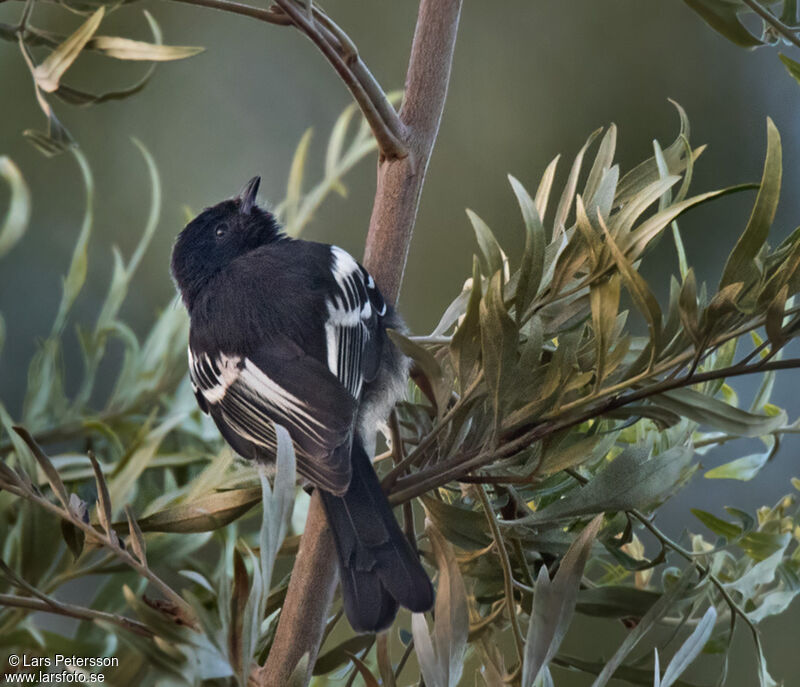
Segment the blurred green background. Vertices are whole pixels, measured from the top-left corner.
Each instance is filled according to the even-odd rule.
[[[512,255],[523,243],[522,223],[505,175],[511,173],[533,188],[551,157],[564,152],[560,175],[590,132],[615,121],[620,128],[618,160],[624,170],[651,154],[653,137],[667,145],[677,133],[677,116],[667,97],[681,102],[692,122],[692,143],[710,145],[695,169],[695,192],[758,179],[765,149],[765,116],[772,116],[783,135],[784,189],[773,244],[793,230],[799,217],[800,91],[770,49],[748,54],[711,31],[680,0],[506,0],[501,3],[465,3],[450,92],[415,231],[400,306],[415,333],[429,332],[468,274],[475,244],[463,208],[478,211]],[[137,136],[153,154],[161,171],[165,201],[159,232],[147,254],[122,315],[140,334],[148,329],[157,310],[168,307],[174,291],[167,272],[171,242],[184,223],[185,205],[196,211],[232,194],[254,173],[262,176],[262,197],[268,202],[282,199],[294,149],[307,126],[315,128],[307,174],[311,181],[319,175],[330,126],[350,100],[347,92],[314,47],[294,30],[170,2],[141,2],[122,9],[104,21],[101,33],[151,39],[141,10],[149,9],[160,23],[167,43],[206,46],[205,53],[185,61],[162,65],[143,92],[128,100],[82,110],[55,102],[59,116],[80,143],[96,175],[97,201],[87,283],[74,315],[91,322],[107,290],[113,244],[129,254],[144,223],[149,201],[145,165],[129,137]],[[26,366],[37,338],[46,335],[58,304],[60,279],[66,269],[83,212],[83,190],[74,159],[68,155],[46,160],[21,137],[22,129],[43,127],[29,74],[15,43],[0,42],[0,152],[15,160],[32,188],[34,208],[29,234],[0,265],[0,307],[9,328],[0,366],[1,398],[16,415],[23,396]],[[417,4],[406,0],[336,1],[325,6],[356,42],[365,60],[388,91],[402,86]],[[703,529],[688,513],[689,504],[714,512],[728,503],[750,509],[772,502],[791,489],[787,479],[796,473],[797,442],[786,441],[776,461],[752,483],[704,481],[701,474],[661,515],[668,530]],[[744,226],[752,195],[740,194],[694,212],[681,223],[689,259],[703,279],[717,281],[724,259]],[[374,158],[367,159],[347,178],[348,198],[331,197],[313,219],[304,237],[338,244],[360,256],[374,193]],[[800,608],[795,602],[791,614],[763,625],[771,672],[789,685],[800,683],[795,634]],[[144,66],[83,55],[66,76],[68,84],[99,92],[135,81]],[[565,650],[597,659],[618,644],[620,636],[599,638],[588,630],[570,635]],[[741,637],[726,685],[744,687],[755,684],[751,645]],[[36,5],[37,25],[68,33],[76,19],[58,7]],[[677,263],[667,245],[645,272],[664,293]],[[780,380],[773,400],[795,415],[800,411],[790,371]],[[723,446],[702,460],[708,467],[748,452],[751,446]],[[8,0],[0,4],[0,21],[16,23],[22,3]],[[558,685],[588,684],[585,679],[557,674]],[[80,364],[76,345],[65,361],[67,367]],[[736,387],[746,395],[749,388],[745,381]]]

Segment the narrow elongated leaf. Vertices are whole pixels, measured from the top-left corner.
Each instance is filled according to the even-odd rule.
[[[537,209],[536,204],[519,181],[509,174],[509,181],[516,196],[524,220],[526,231],[526,238],[524,251],[519,270],[519,278],[514,302],[518,322],[520,321],[528,306],[533,300],[539,289],[544,269],[545,233],[540,214]]]
[[[34,70],[33,75],[39,87],[46,92],[52,92],[58,89],[60,80],[63,75],[76,59],[97,30],[105,14],[105,8],[101,6],[71,35],[62,43],[39,65]]]
[[[556,169],[561,155],[557,155],[550,163],[542,176],[535,198],[535,205],[541,221],[544,221],[548,206],[550,194],[555,176]]]
[[[612,344],[612,337],[615,326],[619,307],[620,289],[620,279],[613,275],[610,279],[597,283],[593,283],[590,290],[590,296],[592,315],[592,326],[595,342],[596,368],[595,387],[599,388],[606,376],[606,360]]]
[[[541,567],[535,584],[533,607],[531,613],[526,642],[521,687],[532,687],[542,671],[547,669],[549,663],[558,651],[572,619],[585,566],[591,552],[591,548],[603,521],[603,515],[598,515],[586,526],[570,547],[560,564],[554,579],[550,580],[546,566]]]
[[[94,472],[97,490],[98,503],[97,510],[99,521],[104,531],[111,537],[112,541],[116,541],[112,527],[112,506],[109,495],[108,488],[102,469],[92,451],[88,451],[88,456]]]
[[[166,45],[128,39],[123,37],[103,36],[95,36],[91,42],[91,47],[110,57],[121,60],[134,61],[146,61],[161,62],[179,60],[194,56],[204,51],[202,47]]]
[[[30,192],[26,183],[19,169],[11,159],[6,156],[0,156],[0,177],[4,178],[10,187],[10,196],[9,205],[0,228],[0,259],[9,252],[23,236],[28,226],[31,211]]]
[[[708,608],[694,630],[677,651],[670,662],[660,682],[660,687],[671,687],[698,656],[710,637],[715,625],[717,616],[714,606]]]
[[[765,444],[765,450],[760,453],[751,454],[729,462],[707,471],[703,476],[708,479],[734,479],[742,481],[748,481],[756,477],[761,470],[776,454],[780,446],[780,442],[773,435],[766,435],[759,438]]]
[[[368,648],[374,641],[374,635],[366,634],[350,637],[327,651],[316,660],[313,670],[313,675],[325,675],[335,671],[347,663],[352,655],[363,650]]]
[[[471,209],[466,210],[469,219],[473,227],[480,250],[481,256],[481,263],[486,277],[491,278],[494,274],[503,269],[503,254],[498,242],[488,225],[475,213]]]
[[[758,279],[759,275],[753,261],[765,242],[777,208],[780,194],[782,174],[782,155],[780,135],[772,120],[767,118],[767,152],[759,191],[748,223],[727,261],[720,282],[720,288],[740,281],[747,285]]]
[[[429,523],[426,529],[436,557],[439,574],[436,598],[434,631],[432,637],[423,614],[412,613],[412,631],[417,656],[426,685],[433,687],[456,687],[462,674],[469,629],[469,616],[466,592],[463,579],[452,548],[433,524]]]
[[[751,33],[738,18],[738,8],[736,4],[719,0],[683,0],[686,4],[699,14],[710,27],[738,46],[748,48],[752,48],[764,43]]]
[[[612,166],[616,149],[617,133],[617,129],[616,125],[612,123],[604,135],[599,145],[597,154],[589,173],[587,179],[582,196],[588,207],[593,209],[597,204],[596,195],[601,185],[601,181],[608,171]]]
[[[516,362],[516,348],[518,333],[513,319],[508,315],[503,301],[502,274],[497,271],[491,279],[486,296],[480,305],[481,350],[485,377],[494,410],[494,428],[498,430],[502,419],[507,390],[513,382]]]
[[[145,566],[147,566],[146,549],[142,533],[135,519],[129,506],[125,505],[125,512],[129,528],[130,538],[130,542],[134,552],[139,561]]]
[[[305,167],[313,131],[310,127],[304,133],[298,145],[293,158],[288,179],[286,198],[284,204],[284,215],[287,232],[293,232],[300,210],[300,204]]]
[[[563,498],[540,510],[515,520],[501,521],[502,525],[534,525],[558,521],[563,519],[602,512],[623,511],[641,507],[657,502],[669,494],[682,479],[693,455],[692,449],[684,446],[676,446],[656,456],[650,457],[645,449],[631,446],[627,448],[585,485],[566,494]]]
[[[616,242],[609,232],[602,219],[599,220],[600,225],[606,238],[606,244],[610,249],[620,274],[631,296],[647,322],[650,333],[651,348],[653,357],[658,349],[662,325],[662,319],[661,310],[657,300],[645,281],[619,248]]]
[[[240,517],[261,500],[261,487],[250,488],[213,493],[186,504],[171,507],[155,513],[137,522],[142,532],[179,532],[183,533],[212,531],[218,529]]]
[[[674,584],[650,609],[645,615],[628,634],[623,642],[592,684],[592,687],[604,687],[614,675],[628,655],[642,639],[670,609],[675,602],[680,598],[688,587],[694,568],[690,565],[684,571],[679,581]]]
[[[94,183],[90,168],[82,152],[76,148],[71,149],[80,168],[85,188],[86,202],[84,216],[79,236],[74,248],[69,268],[63,284],[62,296],[58,312],[53,325],[52,334],[57,335],[61,333],[66,323],[66,318],[85,282],[88,266],[88,244],[93,223]]]
[[[446,383],[442,369],[435,357],[428,349],[418,344],[395,330],[386,330],[392,341],[403,353],[414,361],[422,371],[429,383],[433,392],[439,415],[443,414],[447,408],[451,396],[451,392]]]
[[[684,417],[688,418],[700,424],[714,428],[736,436],[757,437],[768,434],[786,423],[787,418],[784,411],[773,416],[754,414],[728,404],[718,399],[688,388],[666,392],[654,398],[653,402]]]
[[[789,74],[800,84],[800,63],[794,60],[783,54],[779,54],[780,59],[786,68]]]
[[[434,551],[439,572],[436,599],[436,621],[434,626],[433,641],[439,664],[446,678],[446,685],[454,687],[458,684],[462,674],[469,624],[469,615],[466,591],[463,579],[451,545],[446,541],[434,526],[426,529]]]
[[[49,458],[42,450],[27,430],[22,427],[16,426],[12,428],[23,440],[28,447],[43,471],[54,493],[65,510],[69,512],[69,499],[66,489],[60,476]]]
[[[585,153],[597,136],[601,133],[602,129],[598,129],[592,133],[578,153],[574,161],[566,184],[563,190],[556,212],[554,220],[554,238],[560,233],[565,231],[567,218],[574,202],[577,185]]]

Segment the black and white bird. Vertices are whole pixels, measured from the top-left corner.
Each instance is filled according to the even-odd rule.
[[[372,278],[346,251],[334,246],[290,238],[282,233],[273,215],[255,205],[260,179],[256,176],[236,197],[204,210],[178,236],[172,253],[171,272],[190,316],[189,371],[198,404],[210,416],[229,445],[243,458],[266,463],[273,462],[276,446],[275,422],[287,428],[296,448],[298,473],[307,483],[320,490],[338,554],[345,612],[355,631],[376,632],[390,626],[400,606],[422,613],[433,605],[433,588],[419,558],[397,524],[364,446],[404,391],[409,363],[386,336],[385,328],[403,328],[401,319],[383,299]]]

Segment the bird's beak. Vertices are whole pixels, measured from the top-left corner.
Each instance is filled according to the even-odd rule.
[[[241,190],[236,198],[240,204],[240,214],[250,214],[255,204],[256,198],[260,183],[260,176],[256,176],[251,179]]]

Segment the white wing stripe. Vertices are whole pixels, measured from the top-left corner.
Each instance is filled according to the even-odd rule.
[[[213,362],[206,353],[196,357],[190,350],[190,376],[207,402],[211,404],[218,404],[225,400],[223,410],[240,433],[256,443],[274,447],[274,430],[270,430],[270,436],[263,435],[263,427],[272,427],[272,420],[262,408],[266,406],[279,420],[283,419],[301,429],[312,440],[323,446],[325,425],[308,412],[308,406],[269,377],[250,360],[236,356],[221,355]]]

